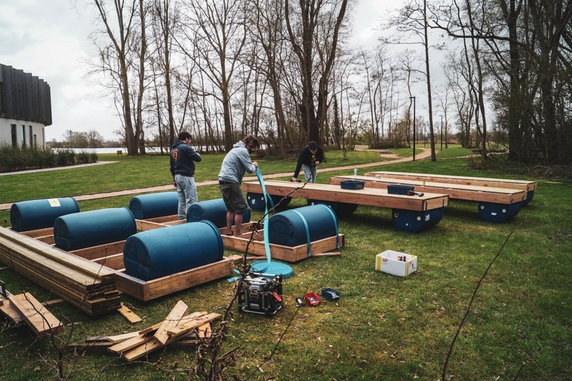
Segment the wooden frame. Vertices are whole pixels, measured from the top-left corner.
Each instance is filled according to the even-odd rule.
[[[345,236],[339,233],[339,239],[335,236],[325,238],[317,241],[311,242],[310,249],[310,255],[308,255],[308,244],[303,244],[292,247],[270,243],[272,258],[289,262],[297,262],[309,258],[313,254],[317,254],[343,247],[345,243]],[[257,222],[250,222],[242,224],[242,234],[239,236],[230,236],[225,234],[226,227],[218,229],[221,233],[225,249],[233,250],[244,253],[248,245],[248,254],[260,256],[264,256],[265,252],[262,229],[255,232],[253,240],[248,244],[255,228]],[[184,223],[184,221],[176,220],[177,216],[169,216],[163,219],[161,223],[155,221],[147,220],[136,220],[138,230],[146,230],[159,228],[175,224]]]
[[[307,183],[303,188],[301,184],[284,181],[266,181],[265,185],[267,193],[273,195],[297,197],[326,201],[349,203],[399,209],[418,211],[424,211],[438,209],[448,205],[449,196],[445,194],[427,193],[421,197],[413,197],[402,195],[388,194],[386,190],[371,188],[367,189],[353,190],[341,189],[338,185]],[[260,184],[256,182],[246,182],[242,184],[242,189],[247,192],[258,193],[262,193]]]
[[[219,261],[203,266],[147,281],[133,277],[125,273],[123,261],[123,251],[125,240],[114,242],[75,250],[67,252],[62,250],[62,253],[66,253],[73,257],[79,257],[101,265],[105,269],[113,272],[115,276],[115,287],[120,291],[142,301],[147,301],[208,282],[217,279],[232,275],[234,268],[234,263],[242,257],[237,255],[226,257]],[[145,230],[177,224],[185,222],[178,220],[176,216],[166,216],[145,220],[136,220],[138,229]],[[47,241],[50,237],[53,243],[53,228],[47,228],[23,232],[19,233],[38,240]]]
[[[504,204],[512,204],[521,202],[526,200],[527,194],[524,190],[469,185],[459,184],[453,184],[423,181],[408,179],[400,179],[385,177],[380,178],[368,176],[336,176],[330,178],[330,184],[339,185],[342,181],[349,180],[359,180],[365,182],[366,187],[382,189],[387,189],[387,185],[401,184],[414,186],[416,192],[437,192],[447,194],[452,199],[456,199],[481,202]]]
[[[537,181],[490,178],[446,175],[429,174],[385,171],[373,171],[365,174],[365,176],[378,176],[385,178],[426,181],[474,186],[500,188],[523,190],[527,192],[534,191],[537,189]]]

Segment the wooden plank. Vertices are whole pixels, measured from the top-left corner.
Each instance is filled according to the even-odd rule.
[[[226,257],[222,260],[217,262],[152,280],[144,281],[129,275],[123,272],[116,272],[115,286],[121,291],[140,300],[147,301],[182,290],[189,288],[217,279],[231,275],[234,268],[235,257],[241,257],[239,256]]]
[[[381,178],[366,176],[336,176],[330,178],[330,184],[338,185],[345,180],[355,180],[364,181],[366,187],[384,189],[389,185],[401,184],[414,186],[416,192],[437,192],[447,194],[452,199],[457,199],[469,201],[509,204],[520,202],[525,200],[527,195],[524,190],[488,187],[459,184],[452,184],[432,182],[409,179],[397,179],[385,177]],[[408,197],[419,197],[416,195]]]
[[[187,333],[205,324],[213,321],[220,318],[223,315],[216,313],[209,313],[209,314],[199,317],[193,320],[176,326],[168,329],[168,334],[170,338],[176,338],[182,336]]]
[[[165,344],[170,336],[167,333],[168,329],[175,327],[179,324],[179,322],[184,315],[188,308],[188,307],[183,301],[179,300],[174,307],[167,316],[158,329],[154,336],[161,344]]]
[[[293,247],[275,244],[270,244],[272,258],[282,260],[289,262],[296,262],[308,258],[307,246],[304,242],[304,244]],[[310,253],[320,253],[336,249],[337,247],[337,240],[336,236],[332,236],[311,243],[311,248]],[[240,237],[222,235],[225,248],[244,253],[249,242],[249,239]],[[248,254],[253,254],[265,258],[265,250],[263,241],[251,241],[248,247]],[[340,247],[344,247],[345,243],[345,235],[340,233],[339,238]]]
[[[69,252],[64,251],[24,235],[19,234],[7,228],[0,227],[0,236],[32,251],[39,253],[44,257],[61,264],[67,267],[84,273],[93,277],[97,277],[112,276],[113,272],[103,269],[98,265],[81,257],[69,255]]]
[[[129,350],[137,347],[151,340],[151,339],[161,324],[162,322],[153,325],[145,329],[141,330],[137,332],[137,336],[132,337],[124,341],[118,343],[108,348],[109,351],[116,353],[122,353]],[[207,311],[200,311],[187,315],[181,319],[181,322],[187,322],[207,314]]]
[[[528,191],[533,191],[537,189],[537,182],[528,180],[505,179],[497,178],[472,177],[466,176],[440,175],[434,174],[414,173],[404,172],[382,171],[373,171],[365,174],[365,176],[374,176],[387,177],[401,179],[413,179],[413,180],[441,182],[455,184],[472,185],[488,187],[495,187]]]
[[[0,306],[0,312],[1,312],[10,319],[13,323],[17,324],[21,324],[25,322],[24,316],[20,313],[18,309],[15,308],[12,302],[8,299],[3,299],[3,303]]]
[[[299,197],[318,200],[339,202],[409,210],[422,211],[437,209],[448,205],[449,196],[445,194],[431,193],[426,193],[421,197],[413,197],[402,195],[388,194],[386,190],[371,188],[366,188],[358,190],[352,190],[342,189],[338,186],[329,184],[322,184],[308,183],[302,188],[301,184],[284,181],[269,181],[265,183],[267,192],[272,195]],[[242,189],[247,192],[262,193],[260,184],[253,182],[246,182],[242,184]]]
[[[52,275],[54,279],[58,279],[72,287],[76,287],[80,286],[85,288],[92,286],[98,282],[98,277],[73,268],[44,256],[42,254],[19,245],[0,236],[0,256],[5,259],[5,263],[10,265],[10,262],[17,262],[25,265],[33,269],[37,269],[44,273],[48,273]]]
[[[137,331],[133,332],[130,332],[123,334],[108,336],[100,336],[85,338],[85,342],[89,343],[90,342],[104,342],[111,346],[111,345],[125,341],[134,337],[140,336],[140,333]]]
[[[94,262],[115,270],[119,270],[124,268],[124,256],[122,252],[118,254],[111,255],[100,258],[98,258],[93,260]]]
[[[136,220],[136,226],[138,231],[144,231],[151,230],[168,226],[162,223],[149,221],[147,220]]]
[[[211,324],[209,323],[205,323],[197,328],[198,336],[200,338],[210,338],[212,335],[212,331]]]
[[[197,318],[192,321],[174,328],[169,331],[170,337],[166,344],[173,342],[179,338],[184,337],[189,332],[205,324],[221,317],[222,315],[215,313],[211,313],[201,317]],[[153,337],[152,339],[135,348],[123,353],[123,357],[128,361],[132,361],[136,359],[144,356],[151,352],[164,346],[160,341]],[[171,331],[176,331],[176,333],[171,333]],[[185,327],[180,329],[179,327]]]
[[[85,259],[91,260],[105,257],[111,255],[122,253],[124,248],[125,240],[124,240],[111,243],[99,245],[81,249],[70,251],[72,253],[76,255]]]
[[[26,322],[35,333],[37,336],[42,337],[51,334],[56,334],[63,331],[63,326],[59,320],[52,314],[31,294],[26,292],[26,293],[15,295],[11,295],[9,298],[13,305],[23,316]]]
[[[47,227],[49,228],[44,228],[33,230],[18,232],[21,234],[34,238],[43,236],[52,235],[53,237],[53,227]]]
[[[138,316],[129,308],[122,303],[121,302],[121,306],[117,311],[131,323],[134,324],[142,321],[142,319]]]
[[[60,304],[66,302],[62,299],[60,298],[56,298],[58,299],[55,299],[43,302],[42,304],[47,307],[54,305]]]

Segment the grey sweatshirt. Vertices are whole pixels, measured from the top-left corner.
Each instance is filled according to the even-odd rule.
[[[241,183],[245,172],[253,173],[255,171],[255,167],[252,163],[248,150],[243,142],[239,141],[233,145],[233,147],[226,155],[221,165],[221,169],[218,175],[218,180],[221,181],[237,183]]]

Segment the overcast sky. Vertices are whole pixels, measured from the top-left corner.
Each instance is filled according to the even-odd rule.
[[[89,62],[95,62],[96,51],[89,35],[97,30],[98,22],[94,6],[83,0],[0,0],[0,63],[14,67],[42,78],[50,85],[51,91],[53,124],[46,129],[46,137],[48,141],[54,139],[61,140],[66,130],[80,131],[97,130],[107,139],[118,139],[113,132],[120,128],[120,122],[110,97],[88,74],[91,68]],[[386,16],[391,3],[401,3],[377,0],[359,0],[351,12],[353,28],[352,45],[373,46],[376,42],[382,17]]]

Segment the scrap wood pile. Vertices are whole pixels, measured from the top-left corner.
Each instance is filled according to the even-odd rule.
[[[120,306],[119,292],[116,288],[114,280],[114,272],[107,268],[69,253],[6,228],[0,227],[0,261],[17,272],[91,316],[96,316],[117,310]]]
[[[179,301],[163,321],[146,328],[142,330],[113,336],[102,336],[87,338],[84,343],[78,343],[70,344],[70,347],[107,347],[109,351],[118,354],[127,361],[132,361],[145,356],[151,352],[171,344],[197,344],[201,338],[210,337],[211,331],[210,322],[220,318],[222,316],[217,313],[209,313],[205,311],[194,312],[190,314],[186,314],[188,307],[184,302]]]
[[[41,338],[53,334],[63,332],[64,328],[60,321],[52,314],[48,311],[46,307],[42,304],[30,293],[25,293],[14,295],[9,292],[1,285],[0,288],[0,312],[8,318],[14,325],[21,325],[25,323],[32,329],[37,336]]]

